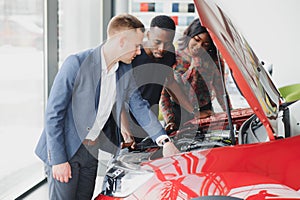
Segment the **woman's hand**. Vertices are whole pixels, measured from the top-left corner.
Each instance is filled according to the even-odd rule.
[[[194,118],[197,119],[201,119],[206,118],[214,114],[214,112],[210,110],[203,110],[205,111],[195,112],[194,114]]]
[[[174,122],[170,122],[165,126],[165,130],[168,132],[172,131],[177,129],[177,127],[175,123]]]

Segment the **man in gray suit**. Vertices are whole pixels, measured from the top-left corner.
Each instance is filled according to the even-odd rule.
[[[121,138],[119,129],[121,112],[124,102],[128,103],[131,111],[142,127],[147,131],[149,135],[158,145],[163,146],[163,155],[168,156],[179,152],[168,137],[154,114],[150,111],[148,102],[142,99],[132,76],[132,68],[131,63],[135,56],[141,53],[140,47],[144,34],[144,26],[135,16],[125,14],[113,17],[108,26],[108,41],[97,47],[68,57],[63,64],[56,77],[49,96],[45,117],[45,126],[35,151],[38,156],[46,165],[46,172],[49,184],[49,191],[50,199],[91,199],[93,194],[97,172],[98,159],[98,148],[116,153],[120,147]]]

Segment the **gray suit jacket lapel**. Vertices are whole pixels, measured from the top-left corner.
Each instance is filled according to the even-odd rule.
[[[81,65],[75,80],[73,93],[72,100],[73,115],[75,124],[78,134],[81,139],[84,139],[92,126],[95,120],[97,112],[97,107],[96,102],[98,102],[100,91],[99,85],[101,76],[101,63],[100,52],[101,46],[99,46],[85,59]]]

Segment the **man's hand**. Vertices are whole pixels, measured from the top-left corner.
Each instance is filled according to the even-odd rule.
[[[121,148],[125,148],[129,147],[133,149],[134,149],[136,144],[134,140],[134,138],[130,130],[129,122],[128,117],[129,117],[126,112],[125,108],[123,106],[121,113],[121,134],[123,138],[123,142],[121,144]]]
[[[122,133],[121,131],[124,142],[121,143],[121,148],[124,148],[131,147],[129,148],[134,149],[136,144],[134,138],[131,133],[126,132],[122,131]]]
[[[63,183],[63,182],[67,183],[68,182],[71,177],[72,179],[71,172],[71,168],[69,163],[67,162],[64,163],[56,165],[53,165],[52,168],[53,178]]]
[[[170,142],[165,143],[163,146],[163,156],[165,157],[172,156],[172,155],[180,153],[180,152],[176,147],[173,142],[170,141]]]

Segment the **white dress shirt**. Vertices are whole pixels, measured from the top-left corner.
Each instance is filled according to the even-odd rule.
[[[101,85],[100,92],[98,109],[96,119],[94,124],[87,136],[86,139],[94,140],[99,136],[100,132],[104,126],[108,119],[112,110],[112,108],[116,100],[116,72],[119,66],[118,61],[108,72],[103,52],[103,47],[101,50],[101,64],[102,68],[101,73]]]

